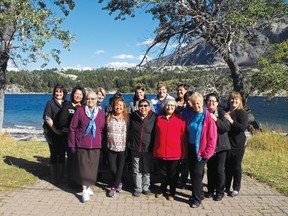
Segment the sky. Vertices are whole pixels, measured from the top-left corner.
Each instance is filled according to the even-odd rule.
[[[147,48],[147,46],[153,37],[153,32],[157,25],[157,21],[152,20],[152,16],[144,13],[144,11],[137,13],[136,17],[132,18],[128,17],[125,21],[115,21],[114,18],[117,14],[109,16],[109,11],[100,9],[106,4],[99,4],[97,0],[75,0],[75,8],[65,20],[63,26],[65,30],[69,30],[76,37],[75,42],[70,45],[71,51],[67,51],[62,48],[60,57],[61,61],[61,65],[58,65],[52,58],[45,68],[65,68],[88,69],[94,69],[104,67],[131,67],[139,64]],[[53,41],[46,45],[45,50],[49,50],[61,47],[61,43]],[[37,64],[30,63],[26,69],[30,70],[39,69],[42,63],[40,60]],[[10,64],[9,64],[8,70],[14,67]]]

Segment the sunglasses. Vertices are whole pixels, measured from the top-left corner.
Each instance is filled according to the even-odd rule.
[[[148,107],[148,105],[146,104],[145,105],[141,105],[138,107]]]

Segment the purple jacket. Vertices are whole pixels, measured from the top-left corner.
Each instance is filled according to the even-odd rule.
[[[71,122],[69,130],[68,142],[68,146],[72,148],[88,148],[86,149],[100,148],[102,147],[102,143],[103,133],[105,125],[105,115],[103,111],[99,109],[99,111],[95,119],[96,129],[96,136],[97,137],[93,138],[91,131],[84,137],[85,131],[90,121],[90,120],[85,113],[85,107],[83,106],[81,107],[80,107],[76,110]]]

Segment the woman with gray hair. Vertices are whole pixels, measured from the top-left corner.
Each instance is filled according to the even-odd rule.
[[[86,98],[86,105],[80,107],[76,110],[71,122],[69,130],[68,145],[71,149],[71,152],[75,154],[75,161],[74,178],[75,182],[81,185],[83,190],[82,199],[83,202],[90,200],[90,196],[94,194],[90,187],[90,186],[95,184],[97,178],[99,162],[100,154],[100,150],[102,146],[102,142],[103,132],[105,125],[105,117],[104,112],[97,107],[97,94],[93,91],[89,91]]]
[[[158,198],[162,198],[166,193],[167,187],[169,184],[170,192],[168,198],[169,201],[173,201],[175,196],[178,177],[178,171],[179,163],[180,159],[186,155],[186,142],[185,133],[186,123],[184,119],[180,115],[175,113],[176,108],[177,104],[175,100],[170,98],[165,100],[163,108],[163,114],[158,116],[156,121],[155,130],[155,140],[154,145],[153,154],[158,160],[159,167],[161,176],[161,183],[160,190],[156,196]]]

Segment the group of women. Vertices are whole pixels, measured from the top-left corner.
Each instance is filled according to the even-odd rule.
[[[108,197],[114,197],[117,193],[122,191],[123,184],[121,180],[124,166],[128,151],[131,158],[131,163],[134,187],[133,196],[150,195],[150,174],[154,157],[157,162],[157,167],[160,175],[161,183],[159,190],[156,194],[156,198],[165,197],[172,202],[175,198],[180,168],[181,168],[181,179],[186,183],[189,169],[192,189],[191,207],[196,209],[200,206],[203,199],[212,197],[216,201],[220,201],[224,196],[224,192],[233,197],[240,193],[242,170],[241,165],[244,154],[246,142],[245,132],[248,122],[248,117],[243,108],[242,96],[236,91],[230,95],[226,109],[220,108],[220,101],[218,95],[214,93],[208,94],[205,99],[200,93],[188,91],[187,84],[178,85],[176,99],[167,93],[167,85],[163,82],[159,82],[157,86],[157,95],[151,101],[146,98],[144,87],[136,87],[134,97],[127,107],[123,97],[112,97],[109,110],[103,106],[103,100],[106,94],[103,88],[88,92],[86,97],[85,90],[78,85],[71,91],[71,102],[65,102],[66,90],[62,85],[56,85],[53,92],[53,97],[47,104],[43,115],[45,132],[51,155],[50,159],[51,175],[54,183],[61,181],[63,174],[63,167],[65,160],[65,148],[67,152],[67,176],[69,181],[82,185],[83,192],[82,197],[83,202],[88,201],[93,194],[90,186],[96,183],[101,148],[106,148],[109,167],[112,177],[111,188],[108,193]],[[208,192],[203,192],[203,180],[204,168],[207,163]],[[232,182],[232,191],[230,191]],[[169,192],[167,188],[169,184]]]

